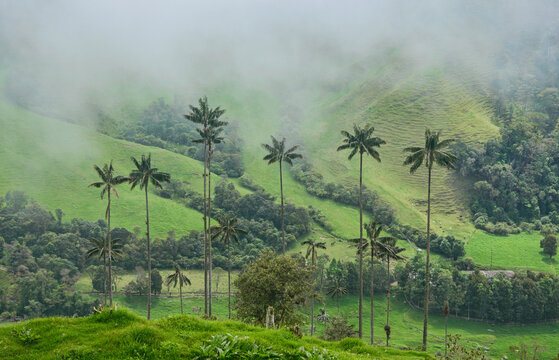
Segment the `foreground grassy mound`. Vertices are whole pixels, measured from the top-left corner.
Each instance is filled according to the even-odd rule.
[[[112,314],[108,311],[85,318],[70,319],[66,318],[50,318],[33,320],[0,328],[0,358],[21,359],[165,359],[183,358],[187,359],[196,357],[201,346],[213,336],[230,334],[257,344],[260,349],[268,349],[277,354],[296,354],[302,346],[311,353],[315,347],[317,353],[323,353],[323,349],[340,359],[358,359],[365,358],[388,359],[427,359],[431,357],[424,353],[369,346],[357,339],[346,339],[339,342],[329,342],[305,337],[301,339],[287,330],[268,330],[233,321],[207,321],[193,316],[174,316],[149,322],[125,310],[119,310]],[[14,336],[14,333],[24,328],[30,331],[29,335]],[[314,357],[299,357],[305,359]]]

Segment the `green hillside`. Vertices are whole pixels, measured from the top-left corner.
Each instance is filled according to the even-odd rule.
[[[375,127],[378,135],[388,143],[380,148],[382,161],[381,165],[371,159],[367,159],[364,174],[364,182],[370,188],[375,190],[396,209],[401,222],[421,228],[426,220],[426,172],[422,169],[413,176],[409,175],[409,169],[402,166],[404,155],[402,151],[405,147],[422,145],[425,127],[442,130],[444,138],[455,138],[470,144],[481,144],[490,138],[498,135],[498,128],[490,122],[491,109],[485,104],[483,79],[470,72],[450,67],[444,67],[410,70],[402,59],[394,58],[392,63],[380,68],[368,78],[341,92],[322,109],[323,118],[314,122],[313,131],[306,131],[305,143],[311,154],[314,166],[330,180],[341,181],[357,181],[359,161],[348,162],[347,154],[335,152],[335,148],[340,142],[339,130],[349,128],[355,123],[370,121]],[[449,172],[435,169],[433,187],[433,218],[437,231],[465,235],[472,231],[465,202],[467,183],[462,183]]]
[[[2,168],[0,175],[0,194],[12,190],[21,190],[51,210],[61,208],[68,218],[79,217],[94,221],[104,216],[106,201],[100,200],[98,189],[87,188],[89,184],[97,180],[97,176],[92,167],[113,160],[116,172],[125,175],[132,169],[131,156],[137,157],[151,152],[153,160],[160,169],[171,173],[173,177],[186,181],[196,188],[201,188],[203,167],[199,162],[177,154],[157,148],[153,148],[114,139],[83,127],[58,120],[40,116],[31,112],[15,107],[0,97],[0,123],[1,131],[0,161]],[[165,236],[169,230],[175,230],[179,234],[202,227],[202,214],[166,199],[152,196],[150,203],[152,220],[151,224],[152,232],[157,236]],[[131,192],[126,184],[119,187],[120,199],[113,202],[112,213],[112,225],[132,229],[136,226],[143,226],[145,219],[145,197],[139,190]]]
[[[27,322],[0,328],[0,354],[1,358],[24,359],[146,359],[192,358],[199,347],[212,336],[230,334],[241,337],[246,337],[263,349],[270,347],[277,353],[293,353],[303,346],[308,352],[316,348],[321,354],[324,348],[331,355],[337,355],[339,359],[360,359],[364,357],[380,359],[425,359],[431,357],[424,353],[369,346],[356,339],[348,339],[338,342],[327,342],[306,337],[299,339],[287,330],[267,330],[232,321],[207,321],[191,316],[174,316],[148,322],[125,310],[120,310],[114,313],[105,312],[85,318],[72,319],[64,318],[49,318],[32,320]],[[12,330],[21,330],[24,326],[40,337],[36,342],[26,344],[12,335]]]

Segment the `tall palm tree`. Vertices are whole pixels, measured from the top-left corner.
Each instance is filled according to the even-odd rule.
[[[271,136],[272,144],[262,144],[262,147],[269,153],[262,160],[268,161],[268,165],[278,162],[280,171],[280,181],[281,203],[281,219],[282,237],[283,255],[286,251],[284,211],[283,179],[282,174],[282,167],[283,161],[289,165],[293,165],[292,161],[297,158],[302,158],[301,154],[295,152],[299,146],[294,146],[288,149],[287,150],[285,145],[286,139],[284,138],[279,142],[275,137]]]
[[[106,305],[107,297],[106,259],[108,252],[108,248],[107,239],[105,235],[104,237],[100,238],[93,238],[89,240],[90,247],[88,249],[86,253],[86,259],[89,259],[95,257],[99,260],[103,259],[103,275],[104,305]],[[122,256],[122,250],[123,246],[119,238],[115,239],[112,239],[112,251],[111,255],[113,258],[113,262],[116,257]]]
[[[356,244],[360,257],[364,253],[367,248],[370,247],[371,253],[371,265],[370,272],[371,282],[370,286],[371,296],[371,337],[370,341],[372,346],[374,343],[374,297],[373,299],[374,291],[374,257],[383,252],[388,252],[392,251],[385,245],[385,242],[392,237],[381,237],[380,235],[382,231],[382,224],[371,221],[370,223],[365,225],[367,237],[370,243],[366,242],[361,242],[360,239],[351,239],[350,241]]]
[[[178,282],[179,286],[179,289],[181,309],[181,314],[183,314],[183,306],[182,291],[182,287],[186,285],[192,285],[190,280],[177,264],[175,264],[175,272],[170,274],[166,278],[166,286],[169,287],[172,283],[174,288],[175,288]]]
[[[202,133],[206,134],[209,127],[219,128],[227,123],[219,121],[225,110],[218,107],[213,109],[209,106],[207,98],[205,96],[199,99],[199,107],[189,105],[190,113],[183,115],[186,119],[198,125],[202,126]],[[204,239],[204,307],[205,315],[211,314],[211,306],[208,310],[208,300],[211,302],[211,299],[208,299],[208,285],[209,278],[208,273],[209,264],[208,222],[207,183],[208,161],[209,155],[207,139],[203,137],[202,141],[204,145],[204,169],[203,176],[204,180],[203,191],[204,195],[203,202]],[[209,289],[211,292],[211,285]]]
[[[339,317],[340,313],[339,297],[343,295],[346,295],[348,292],[346,288],[342,286],[340,279],[336,277],[333,281],[329,286],[327,290],[327,295],[330,295],[333,299],[335,298],[337,302],[337,313]]]
[[[440,140],[440,131],[433,132],[429,129],[425,129],[425,143],[424,147],[408,147],[403,150],[411,154],[405,158],[403,165],[410,165],[410,173],[414,174],[423,163],[427,167],[428,173],[427,230],[426,265],[425,282],[424,316],[423,339],[423,349],[425,352],[427,345],[428,317],[430,271],[429,273],[430,261],[430,241],[431,187],[432,169],[434,164],[450,169],[454,169],[457,157],[444,149],[448,147],[455,139]]]
[[[239,235],[243,235],[248,233],[246,231],[237,226],[238,219],[235,217],[231,217],[227,215],[224,215],[218,218],[219,226],[214,226],[209,230],[212,234],[212,239],[218,239],[225,243],[227,247],[228,276],[228,301],[229,319],[231,319],[231,265],[230,258],[231,254],[230,249],[230,244],[231,240],[239,243]]]
[[[221,127],[228,123],[215,119],[211,120],[208,127],[204,129],[196,129],[200,136],[200,138],[193,141],[194,142],[207,144],[208,149],[206,158],[207,162],[208,189],[207,190],[207,228],[211,230],[211,156],[213,153],[213,145],[221,143],[224,139],[221,135],[223,128]],[[212,237],[208,235],[208,244],[207,248],[208,256],[208,299],[209,315],[212,315],[212,274],[213,270],[212,251]]]
[[[363,213],[362,192],[363,186],[362,182],[363,164],[363,155],[369,155],[379,162],[381,161],[379,153],[375,148],[379,147],[386,142],[378,137],[373,137],[374,127],[370,125],[366,125],[362,128],[354,124],[352,134],[344,130],[340,132],[344,137],[342,145],[337,148],[338,151],[349,149],[350,151],[348,158],[350,161],[359,151],[360,159],[359,197],[360,215],[360,235],[359,239],[360,247],[362,247],[364,242],[363,235]],[[362,316],[363,294],[363,254],[360,252],[359,261],[359,280],[360,284],[359,307],[359,337],[362,338]]]
[[[132,170],[129,176],[129,180],[131,185],[131,190],[138,186],[145,191],[146,217],[146,226],[148,266],[148,292],[147,315],[147,319],[150,320],[151,310],[151,248],[150,237],[149,214],[148,189],[149,183],[158,188],[162,188],[161,182],[170,182],[170,174],[165,172],[159,172],[157,167],[152,167],[151,162],[151,154],[148,154],[148,156],[142,155],[140,162],[134,157],[130,157],[137,169]]]
[[[102,181],[95,182],[89,185],[89,187],[102,188],[100,195],[102,200],[107,193],[107,205],[105,215],[108,225],[106,239],[107,237],[108,270],[108,283],[112,284],[112,244],[110,230],[111,232],[111,192],[119,199],[119,195],[116,186],[128,181],[127,177],[113,174],[115,173],[112,161],[108,164],[104,164],[102,169],[96,165],[93,166],[94,169],[101,180]],[[112,306],[113,302],[112,285],[109,287],[109,305]]]
[[[326,242],[316,242],[312,237],[302,242],[302,245],[307,245],[307,249],[306,258],[311,257],[311,263],[314,269],[317,259],[317,249],[326,249]],[[314,288],[313,293],[311,297],[311,337],[314,333]]]
[[[402,256],[398,255],[406,249],[402,248],[396,246],[396,239],[392,237],[384,237],[378,240],[386,246],[379,248],[380,254],[382,258],[386,259],[387,263],[387,311],[386,309],[387,317],[386,324],[384,328],[386,333],[386,346],[389,346],[390,331],[391,331],[389,319],[390,311],[391,288],[390,277],[390,259],[397,261],[406,259]]]

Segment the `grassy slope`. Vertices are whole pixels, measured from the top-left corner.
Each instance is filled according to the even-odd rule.
[[[472,257],[479,263],[485,265],[493,264],[493,268],[502,269],[527,269],[547,272],[557,274],[559,270],[559,261],[556,256],[551,260],[548,255],[543,254],[542,250],[539,246],[540,240],[544,237],[538,233],[540,232],[524,233],[506,236],[502,236],[492,235],[478,230],[473,235],[466,246],[467,255]]]
[[[365,160],[364,182],[392,204],[403,222],[419,227],[425,223],[426,197],[426,171],[422,168],[416,175],[410,176],[407,169],[402,166],[404,155],[402,151],[404,147],[421,145],[425,127],[443,131],[443,137],[456,138],[471,144],[481,143],[498,134],[498,130],[490,121],[490,111],[482,96],[481,81],[476,81],[476,76],[453,68],[433,68],[410,71],[403,60],[395,58],[394,63],[380,68],[369,78],[341,92],[327,103],[323,111],[324,118],[312,128],[319,130],[307,132],[305,139],[307,146],[311,151],[315,165],[325,176],[338,181],[357,181],[359,160],[347,161],[347,153],[336,153],[335,148],[341,141],[340,129],[350,129],[353,123],[372,122],[379,136],[388,142],[380,150],[382,163],[377,163],[370,159]],[[434,223],[442,225],[442,230],[461,235],[468,235],[472,230],[463,199],[465,195],[464,186],[443,170],[436,169],[432,190]]]
[[[278,351],[291,351],[303,346],[309,349],[313,347],[325,348],[332,354],[338,354],[340,359],[359,359],[365,356],[380,359],[410,359],[429,358],[423,353],[402,351],[393,349],[375,348],[365,345],[357,340],[345,340],[341,342],[330,343],[306,337],[300,339],[286,330],[267,330],[232,321],[206,321],[190,316],[175,316],[148,322],[124,310],[111,314],[107,310],[104,314],[76,319],[56,318],[38,319],[14,326],[0,327],[0,357],[14,359],[84,358],[91,359],[126,359],[137,358],[148,359],[189,358],[193,350],[213,335],[229,333],[240,336],[246,336],[264,346],[272,346]],[[25,325],[41,336],[36,344],[24,345],[16,340],[11,334],[12,329],[18,329]]]
[[[196,188],[202,188],[201,180],[202,166],[198,161],[164,150],[113,139],[82,127],[57,120],[48,118],[17,108],[0,98],[0,127],[2,131],[0,135],[0,161],[2,168],[0,175],[0,193],[4,194],[10,190],[21,190],[51,210],[62,208],[67,218],[80,217],[90,220],[96,220],[103,217],[106,201],[99,200],[99,190],[86,187],[91,183],[99,179],[92,168],[93,164],[102,165],[112,159],[118,174],[125,174],[133,168],[129,156],[138,156],[151,152],[153,160],[160,169],[171,173],[173,177],[189,182]],[[191,229],[200,229],[202,225],[202,215],[198,212],[184,207],[174,202],[152,195],[150,199],[151,229],[156,236],[164,236],[170,230],[175,230],[179,235]],[[112,225],[132,229],[136,226],[144,227],[145,217],[145,201],[143,193],[139,190],[131,192],[126,184],[119,188],[121,198],[113,201],[112,216]]]

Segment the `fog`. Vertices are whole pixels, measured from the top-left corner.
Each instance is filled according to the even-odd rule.
[[[344,82],[347,71],[352,65],[374,66],[386,49],[397,49],[406,59],[410,67],[424,67],[450,59],[477,66],[492,66],[494,52],[507,38],[526,31],[540,30],[545,31],[554,26],[559,15],[556,1],[322,1],[69,1],[43,1],[5,0],[0,3],[0,65],[2,69],[43,89],[42,105],[63,117],[71,117],[76,108],[94,102],[101,104],[115,102],[114,95],[134,90],[149,89],[155,93],[178,95],[189,103],[204,94],[210,95],[223,84],[274,94],[307,94],[326,82]]]

